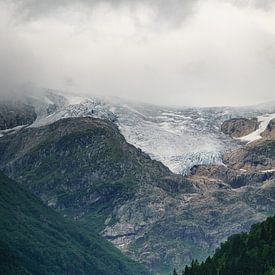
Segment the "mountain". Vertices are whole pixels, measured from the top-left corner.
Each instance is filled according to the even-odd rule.
[[[45,205],[28,191],[23,188],[0,172],[0,215],[1,219],[0,230],[0,274],[95,274],[134,274],[138,275],[143,274],[150,274],[143,266],[126,258],[118,249],[114,248],[111,244],[95,233],[63,217]]]
[[[212,257],[208,257],[205,261],[200,264],[196,261],[193,261],[190,267],[187,266],[182,274],[185,275],[212,275],[216,274],[225,275],[237,274],[250,275],[262,274],[271,275],[275,273],[275,217],[269,217],[266,221],[253,225],[249,233],[243,233],[234,235],[228,238],[228,240],[220,246]]]
[[[162,217],[164,211],[162,199],[166,199],[168,204],[173,198],[173,194],[188,192],[192,192],[192,185],[182,179],[182,176],[175,175],[166,167],[159,162],[153,160],[140,150],[127,143],[114,124],[103,120],[91,118],[70,118],[60,120],[52,124],[38,128],[25,128],[15,134],[6,135],[0,139],[1,167],[4,171],[27,187],[45,202],[65,215],[84,223],[90,228],[94,228],[112,242],[126,252],[131,249],[127,247],[152,229],[157,221]],[[145,254],[141,258],[145,260],[151,255]],[[148,263],[152,263],[149,257]],[[137,255],[144,253],[140,251]]]
[[[43,96],[27,97],[23,103],[33,107],[37,117],[33,123],[0,132],[0,168],[11,177],[27,187],[47,204],[68,218],[75,220],[90,230],[95,230],[115,245],[128,256],[143,263],[156,272],[169,272],[172,267],[180,267],[190,262],[194,258],[205,259],[223,241],[232,234],[249,230],[251,224],[258,222],[275,213],[275,174],[272,164],[254,169],[254,165],[242,167],[247,158],[239,158],[239,150],[250,151],[249,158],[254,161],[261,157],[261,150],[254,150],[254,144],[272,142],[274,135],[272,126],[271,115],[263,115],[264,109],[251,107],[247,108],[177,108],[139,104],[117,100],[78,97],[65,95],[54,91],[47,91]],[[244,120],[241,125],[251,130],[241,131],[238,138],[232,138],[221,131],[221,125],[233,117]],[[259,125],[258,129],[246,127],[247,118],[251,119]],[[250,142],[243,140],[242,134],[253,134],[257,141]]]
[[[113,122],[119,127],[120,131],[129,143],[149,154],[151,158],[160,161],[170,169],[173,173],[188,174],[190,169],[193,165],[204,164],[222,164],[222,156],[224,152],[239,145],[238,141],[232,139],[220,131],[221,124],[226,120],[233,118],[252,118],[267,113],[266,109],[275,111],[275,104],[256,106],[234,108],[230,107],[203,108],[189,107],[176,107],[158,106],[140,103],[136,103],[114,98],[82,97],[66,94],[52,90],[45,90],[40,96],[30,97],[26,100],[26,104],[34,106],[38,117],[31,127],[37,127],[50,124],[62,118],[77,117],[91,117],[104,119]]]
[[[199,166],[190,176],[184,177],[173,173],[160,162],[152,159],[145,153],[128,143],[112,121],[89,117],[64,118],[40,127],[26,127],[17,132],[0,137],[0,167],[11,177],[27,187],[47,204],[67,217],[75,220],[90,230],[95,230],[118,247],[127,255],[145,264],[155,272],[169,272],[172,267],[180,267],[188,263],[194,258],[205,259],[223,241],[232,234],[248,230],[253,223],[264,220],[267,216],[275,212],[275,190],[274,173],[246,172],[221,165],[209,165],[202,174],[203,167]],[[210,173],[215,167],[216,173]]]

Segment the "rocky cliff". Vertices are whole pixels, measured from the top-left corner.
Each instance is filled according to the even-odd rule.
[[[262,137],[265,139],[270,140],[275,140],[275,119],[271,120],[267,126],[266,130],[262,133]]]
[[[247,119],[249,118],[232,118],[232,119],[224,121],[221,126],[221,131],[225,134],[230,136],[233,138],[245,136],[256,130],[258,126],[258,123],[257,118]]]
[[[244,145],[240,149],[230,151],[224,154],[223,160],[225,164],[237,170],[241,169],[245,171],[259,171],[257,172],[275,171],[275,121],[273,118],[268,124],[265,130],[261,134],[261,138],[259,139]]]

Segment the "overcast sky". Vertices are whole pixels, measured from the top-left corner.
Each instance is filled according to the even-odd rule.
[[[0,90],[1,96],[26,84],[41,87],[58,89],[83,94],[116,96],[158,104],[209,106],[220,105],[245,105],[275,100],[275,0],[151,0],[147,1],[129,0],[86,1],[60,0],[0,0]]]

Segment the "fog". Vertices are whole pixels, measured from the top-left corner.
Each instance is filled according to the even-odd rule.
[[[135,0],[83,1],[50,1],[27,0],[23,1],[0,0],[0,94],[2,98],[11,92],[24,93],[29,89],[36,91],[41,87],[61,90],[83,95],[115,96],[157,104],[202,106],[233,105],[250,105],[275,99],[275,1],[252,0],[192,0],[182,1],[176,0],[166,1],[162,0],[140,1]]]

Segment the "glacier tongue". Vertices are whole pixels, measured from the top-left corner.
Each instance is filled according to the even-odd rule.
[[[188,175],[190,171],[190,170],[194,165],[207,164],[205,165],[212,164],[223,164],[222,159],[222,153],[217,151],[208,152],[204,151],[206,152],[200,152],[186,153],[181,155],[183,156],[176,156],[171,158],[170,161],[170,165],[167,165],[171,170],[184,175]]]
[[[245,108],[196,108],[184,107],[180,108],[164,107],[145,104],[137,104],[115,99],[105,99],[69,96],[55,91],[47,90],[43,99],[32,99],[32,103],[37,110],[38,118],[30,127],[37,127],[49,124],[63,118],[74,117],[82,117],[86,116],[106,119],[115,122],[128,142],[148,153],[152,158],[160,161],[176,173],[188,174],[191,167],[197,164],[222,164],[222,153],[233,146],[237,143],[221,133],[220,128],[223,121],[234,117],[250,117],[261,114],[259,111]]]
[[[147,153],[153,158],[162,162],[175,173],[188,174],[191,167],[197,164],[222,164],[222,152],[232,146],[231,140],[220,133],[220,126],[223,120],[227,119],[228,113],[218,110],[205,110],[193,108],[183,108],[179,110],[171,108],[145,105],[141,106],[129,106],[124,104],[123,106],[117,106],[113,110],[117,118],[117,122],[121,132],[125,137],[128,142],[140,148]]]

